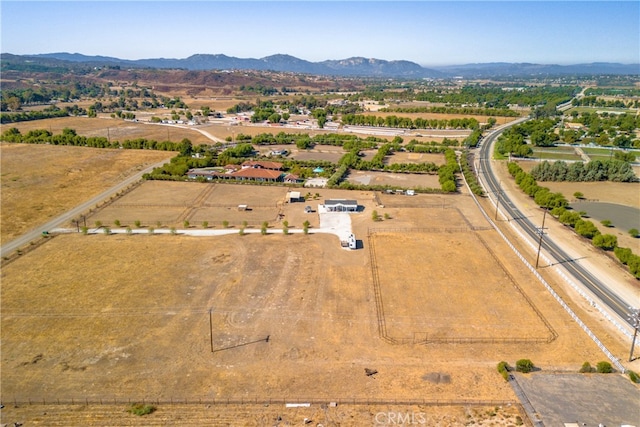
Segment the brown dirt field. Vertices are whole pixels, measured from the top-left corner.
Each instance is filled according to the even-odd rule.
[[[6,242],[74,207],[107,189],[145,167],[171,157],[173,153],[165,152],[134,150],[113,150],[78,147],[4,143],[0,145],[2,176],[0,181],[2,192],[2,210],[1,215],[2,229],[0,235],[2,242]]]
[[[161,425],[200,426],[204,425],[237,426],[304,425],[306,420],[312,420],[313,425],[321,425],[329,427],[358,427],[364,425],[382,426],[387,425],[407,425],[397,422],[399,416],[417,425],[459,427],[468,426],[514,426],[519,424],[518,417],[523,417],[515,405],[473,406],[438,406],[389,404],[385,405],[356,405],[345,403],[331,408],[327,402],[320,404],[313,404],[308,408],[286,408],[282,403],[260,404],[214,404],[202,403],[176,403],[172,404],[160,403],[154,413],[143,417],[138,417],[127,412],[129,405],[108,403],[93,405],[44,405],[38,404],[19,406],[8,405],[2,410],[1,421],[11,423],[21,420],[30,420],[29,425],[68,426],[74,425],[91,426],[150,426]]]
[[[223,221],[228,221],[230,227],[240,227],[246,220],[248,227],[259,227],[265,220],[273,225],[278,219],[278,214],[282,213],[287,191],[287,187],[273,186],[241,185],[222,183],[172,182],[147,181],[109,206],[88,217],[92,224],[96,221],[100,221],[105,225],[112,225],[116,219],[120,221],[122,227],[129,226],[133,228],[138,219],[143,227],[183,228],[184,220],[189,221],[191,227],[201,227],[205,221],[212,227],[221,228]],[[242,204],[248,205],[248,210],[240,212],[237,207]],[[304,205],[300,204],[300,211]]]
[[[433,163],[437,165],[442,165],[446,163],[445,158],[443,154],[421,153],[399,152],[395,152],[391,155],[385,159],[385,164],[406,163],[418,164],[421,163]]]
[[[151,140],[164,141],[169,140],[178,142],[187,137],[195,145],[213,143],[210,139],[196,131],[172,126],[155,125],[139,122],[132,122],[108,118],[64,117],[16,123],[11,124],[11,127],[16,127],[24,134],[31,130],[42,129],[48,130],[55,134],[60,134],[65,127],[76,130],[77,134],[88,137],[104,137],[114,141],[122,141],[129,139],[145,138]]]
[[[515,399],[509,387],[495,371],[497,361],[529,357],[544,369],[577,369],[583,361],[603,359],[596,346],[577,327],[515,258],[493,231],[475,231],[501,260],[503,268],[560,336],[550,343],[496,343],[393,345],[380,339],[366,230],[373,228],[438,226],[443,224],[487,226],[467,196],[408,196],[426,206],[447,205],[459,209],[381,208],[380,213],[390,212],[391,219],[374,224],[367,212],[376,206],[372,193],[322,191],[322,198],[336,198],[347,193],[365,206],[365,213],[353,215],[355,234],[364,240],[365,250],[345,251],[339,248],[337,238],[330,235],[292,235],[200,237],[161,235],[60,235],[2,268],[2,393],[6,400],[34,398],[193,398],[256,397],[418,399]],[[545,335],[523,298],[499,283],[500,269],[492,281],[474,282],[479,274],[473,267],[449,269],[451,259],[468,260],[473,237],[425,232],[423,239],[399,230],[385,233],[383,252],[376,239],[376,260],[382,268],[382,284],[427,282],[442,290],[453,284],[474,283],[473,288],[439,304],[424,303],[419,310],[413,301],[430,297],[409,286],[383,303],[412,309],[391,312],[391,316],[404,316],[405,327],[397,323],[396,330],[404,334],[445,312],[461,311],[467,320],[478,314],[476,328],[488,319],[495,325],[499,315],[513,316],[519,307],[532,328],[528,336]],[[436,249],[447,242],[447,261],[427,250],[423,253],[424,266],[407,271],[396,266],[400,249],[390,243],[397,238],[418,246],[421,239]],[[482,291],[497,294],[512,307],[478,302]],[[514,329],[508,338],[523,330],[517,317],[504,322]],[[433,373],[448,375],[450,382],[430,382]],[[498,340],[504,331],[495,327],[485,330]],[[379,369],[375,378],[364,376],[364,367]],[[209,328],[209,308],[212,312],[213,333]],[[211,354],[210,335],[217,351]],[[613,347],[612,351],[627,351],[626,347]],[[301,203],[289,206],[299,212]]]
[[[368,185],[388,185],[409,188],[423,187],[424,188],[441,188],[438,179],[438,175],[432,174],[391,173],[383,172],[361,171],[350,171],[346,179],[349,182]]]

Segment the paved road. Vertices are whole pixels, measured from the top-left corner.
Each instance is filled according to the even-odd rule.
[[[67,212],[35,228],[12,241],[5,244],[0,248],[0,256],[6,256],[21,247],[25,246],[30,242],[40,237],[43,231],[47,231],[59,227],[63,224],[67,224],[71,219],[80,215],[109,197],[132,184],[140,180],[143,174],[150,172],[156,167],[161,166],[171,159],[169,159],[157,163],[139,172],[100,194]]]
[[[614,312],[625,322],[632,324],[628,317],[630,303],[625,301],[594,276],[578,262],[574,262],[563,250],[547,237],[542,239],[542,249],[549,253],[551,258],[564,263],[564,267],[570,275],[584,285],[593,295]],[[508,218],[517,223],[524,232],[534,241],[538,241],[540,237],[540,232],[538,227],[522,214],[501,189],[499,182],[493,173],[491,162],[492,147],[495,140],[507,127],[503,127],[490,135],[483,141],[479,151],[479,159],[481,174],[479,174],[485,185],[488,192],[499,196],[499,205]],[[519,120],[511,124],[524,121]]]

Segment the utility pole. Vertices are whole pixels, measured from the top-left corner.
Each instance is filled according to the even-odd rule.
[[[539,233],[540,234],[539,243],[536,260],[536,264],[535,268],[537,269],[539,264],[539,260],[541,248],[541,245],[544,233],[544,225],[546,217],[547,210],[545,207],[544,211],[542,223]]]
[[[496,195],[497,200],[496,201],[496,208],[494,221],[495,220],[497,221],[499,205],[500,201],[500,194],[502,190],[501,185],[501,180],[499,183],[499,189]]]
[[[640,309],[636,309],[629,307],[630,312],[629,315],[629,320],[633,321],[634,333],[632,341],[629,359],[629,362],[633,361],[633,355],[636,338],[638,333],[638,329],[640,328]]]

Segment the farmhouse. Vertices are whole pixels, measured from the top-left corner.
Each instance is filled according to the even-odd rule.
[[[225,174],[221,177],[226,178],[227,176],[230,178],[234,178],[237,180],[246,180],[265,181],[272,182],[281,181],[283,173],[278,170],[256,168],[248,167],[232,173],[230,174]]]
[[[249,167],[237,170],[229,169],[225,168],[223,173],[219,168],[215,169],[208,168],[192,169],[187,172],[188,179],[196,179],[203,176],[206,180],[221,179],[236,180],[241,181],[248,180],[272,182],[282,181],[283,173],[278,170],[265,169]]]
[[[241,164],[243,169],[253,168],[254,169],[263,169],[281,171],[283,166],[282,163],[266,161],[246,161]]]
[[[329,199],[324,201],[324,206],[328,212],[356,212],[358,209],[358,203],[356,200],[336,199]]]

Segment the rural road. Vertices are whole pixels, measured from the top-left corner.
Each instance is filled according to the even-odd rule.
[[[160,167],[171,159],[169,157],[165,160],[157,163],[142,170],[107,190],[46,223],[35,228],[12,241],[5,244],[0,248],[0,256],[5,256],[34,240],[40,237],[43,231],[47,231],[60,226],[65,223],[67,223],[73,218],[81,214],[116,193],[141,179],[142,175],[151,171],[156,167]]]
[[[573,259],[555,242],[547,236],[540,240],[541,249],[548,253],[556,263],[562,263],[570,276],[579,282],[623,321],[629,323],[630,321],[627,317],[630,303],[624,300],[579,262]],[[478,174],[482,179],[489,194],[493,194],[500,198],[499,205],[504,214],[521,228],[533,242],[540,239],[540,229],[527,218],[510,199],[493,173],[491,160],[494,140],[507,128],[503,127],[498,129],[488,136],[479,148],[479,163],[482,173]],[[511,125],[525,121],[521,119],[510,124]]]

